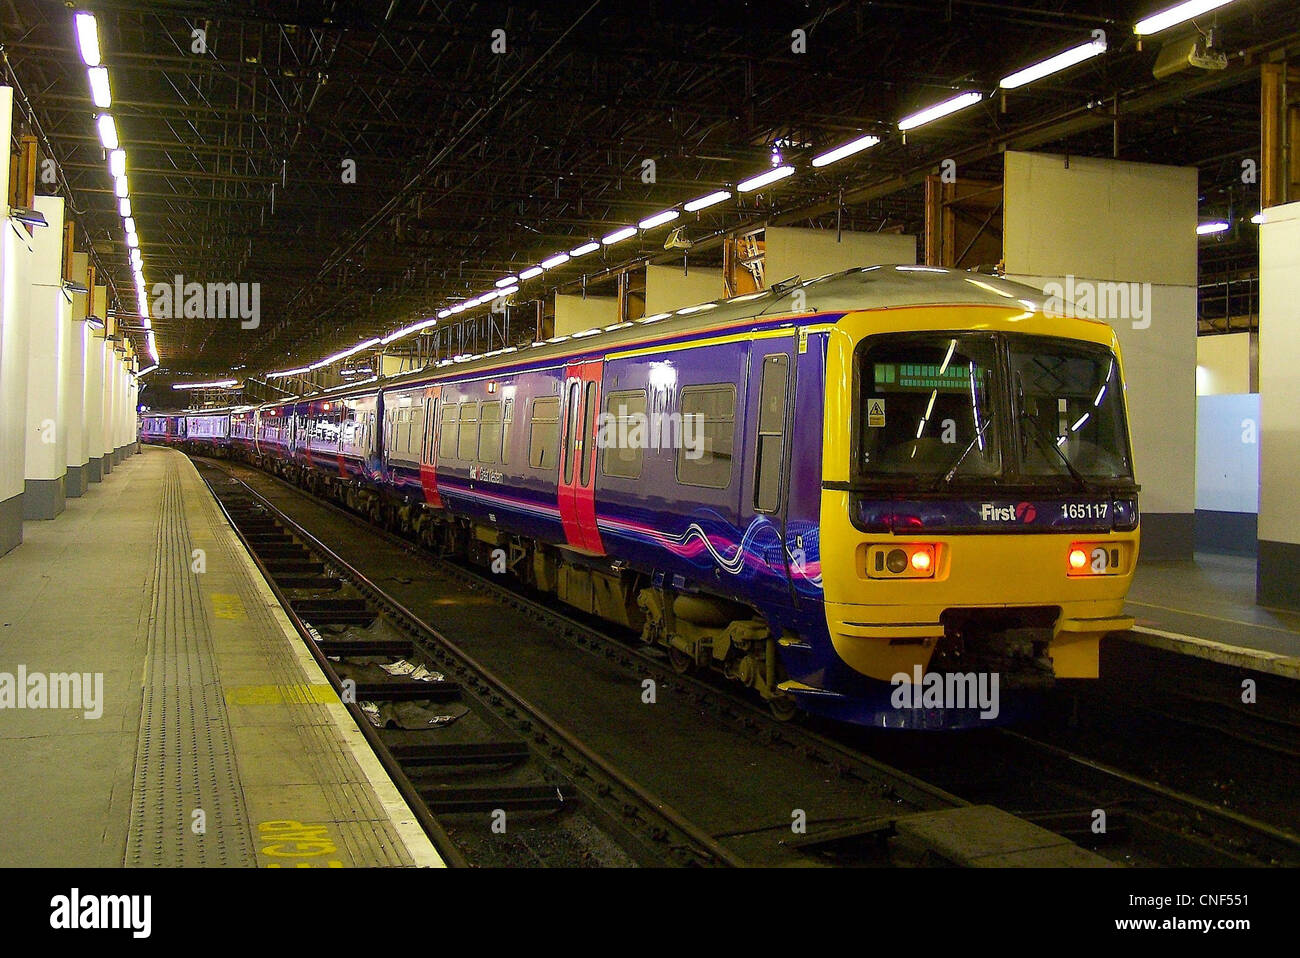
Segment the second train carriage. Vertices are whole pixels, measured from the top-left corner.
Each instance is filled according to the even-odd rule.
[[[782,715],[796,706],[845,721],[892,727],[954,727],[1010,715],[1018,693],[1063,678],[1095,678],[1100,637],[1132,625],[1121,609],[1138,555],[1138,510],[1117,340],[1105,323],[1044,314],[1037,290],[989,277],[923,267],[871,267],[488,356],[228,415],[235,448],[396,528],[489,562],[496,555],[521,579],[581,609],[639,630],[684,669],[711,666],[756,689]],[[916,677],[995,677],[1004,701],[993,708],[920,695]]]

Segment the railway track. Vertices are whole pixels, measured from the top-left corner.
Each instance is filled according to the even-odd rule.
[[[321,666],[448,863],[535,864],[609,864],[739,866],[740,859],[574,737],[444,635],[392,598],[355,568],[239,480],[221,481],[210,467],[200,469],[226,515],[253,554]],[[335,637],[340,627],[365,630],[366,639]],[[427,733],[456,723],[459,734],[431,739]],[[514,829],[530,831],[527,843],[504,841]],[[580,803],[580,818],[542,814],[563,811]]]
[[[894,733],[866,733],[826,723],[782,724],[734,689],[702,677],[678,674],[664,655],[608,633],[606,625],[585,621],[471,568],[435,556],[398,535],[376,527],[348,511],[257,470],[239,466],[388,543],[480,595],[485,593],[588,654],[655,681],[659,689],[686,699],[712,721],[726,725],[771,752],[786,754],[841,779],[859,782],[878,797],[897,804],[900,810],[940,802],[954,808],[971,802],[995,804],[1124,864],[1251,864],[1292,863],[1296,860],[1294,838],[1284,829],[1232,812],[1053,744],[1017,733],[995,732],[1001,743],[972,749],[973,736],[921,736],[930,746],[937,741],[949,743],[938,750],[947,757],[939,763],[901,753],[897,746],[901,741],[918,742],[918,736]],[[879,825],[879,816],[823,820],[824,846],[805,838],[801,844],[831,862]],[[712,834],[735,847],[736,840],[781,826],[761,826],[749,832],[713,829]],[[1109,811],[1106,832],[1097,834],[1093,814],[1098,807]],[[1028,796],[1011,782],[1033,782],[1036,794]],[[971,752],[983,755],[983,773],[969,762]]]

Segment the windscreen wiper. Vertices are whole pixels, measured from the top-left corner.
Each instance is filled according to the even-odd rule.
[[[1040,448],[1049,449],[1061,459],[1071,476],[1083,491],[1091,493],[1096,491],[1092,485],[1061,450],[1057,444],[1048,440],[1041,430],[1039,421],[1022,409],[1020,413],[1020,419],[1022,423],[1028,421],[1032,427],[1031,436],[1039,444]]]
[[[980,440],[992,421],[988,419],[978,429],[975,436],[947,471],[927,488],[927,492],[947,484],[952,480],[961,464]]]

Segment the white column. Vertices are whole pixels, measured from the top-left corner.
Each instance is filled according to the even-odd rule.
[[[102,463],[102,472],[106,476],[112,472],[115,463],[113,438],[114,392],[115,351],[112,342],[105,338],[102,362],[103,366],[102,389],[101,446],[103,450]]]
[[[105,462],[111,462],[115,469],[120,460],[118,453],[118,419],[120,403],[120,362],[115,343],[107,342],[105,382],[106,387],[105,408]]]
[[[1257,603],[1294,610],[1300,609],[1300,457],[1300,434],[1295,423],[1300,404],[1300,378],[1296,371],[1300,362],[1300,216],[1300,202],[1265,209],[1259,235],[1260,263],[1259,375],[1260,395],[1260,508],[1258,526]]]
[[[67,441],[67,470],[65,493],[68,497],[79,497],[85,493],[88,480],[88,460],[84,397],[88,346],[88,330],[86,322],[88,295],[74,292],[67,330],[67,347],[64,352],[64,411],[63,426]],[[88,253],[73,253],[72,275],[80,284],[87,275]]]
[[[1078,303],[1083,314],[1103,319],[1114,328],[1122,349],[1136,480],[1141,484],[1141,555],[1148,559],[1191,558],[1194,552],[1196,375],[1197,169],[1060,155],[1008,152],[1005,158],[1004,256],[1008,276]]]
[[[65,509],[66,436],[60,427],[63,418],[62,391],[65,313],[69,306],[62,284],[63,268],[63,201],[62,197],[36,196],[35,207],[44,217],[48,226],[35,228],[33,265],[31,274],[27,381],[26,454],[23,510],[25,519],[53,519]]]
[[[29,305],[29,275],[32,247],[27,231],[6,217],[0,219],[0,556],[22,542],[22,523],[25,459],[27,349],[27,312]],[[0,204],[8,199],[10,167],[9,163],[12,122],[12,88],[0,87]]]
[[[140,451],[138,420],[138,378],[132,373],[142,367],[142,358],[137,354],[131,361],[129,365],[127,383],[127,405],[126,424],[128,436],[127,455],[137,455]]]
[[[103,420],[104,414],[104,354],[105,348],[104,329],[92,327],[88,325],[85,387],[83,400],[85,417],[85,444],[87,455],[87,477],[90,483],[101,482],[104,472]],[[103,286],[96,286],[92,289],[88,307],[89,315],[95,316],[102,324],[107,289]]]

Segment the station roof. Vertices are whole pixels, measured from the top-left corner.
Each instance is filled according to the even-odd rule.
[[[1160,44],[1134,37],[1136,20],[1170,4],[1144,0],[891,0],[870,3],[728,2],[690,4],[585,2],[439,4],[421,0],[339,4],[301,0],[86,0],[96,15],[148,284],[187,279],[260,284],[260,326],[197,318],[154,319],[164,363],[156,381],[254,374],[295,365],[394,329],[493,287],[495,280],[682,202],[790,161],[798,174],[679,219],[702,238],[760,223],[920,233],[924,224],[920,185],[943,158],[955,158],[963,175],[996,172],[1003,149],[1032,149],[1199,166],[1204,205],[1248,207],[1259,195],[1240,183],[1241,161],[1259,152],[1259,63],[1300,48],[1294,0],[1239,0],[1197,20],[1231,56],[1225,70],[1188,70],[1159,81],[1151,72]],[[17,84],[15,122],[36,132],[123,315],[135,312],[130,263],[69,6],[40,0],[6,0],[0,7],[6,83]],[[1107,35],[1106,55],[903,136],[898,119],[964,89],[995,91],[1000,77],[1090,37],[1095,29]],[[639,258],[683,260],[663,247],[663,232],[645,232],[554,269],[522,288],[525,299]],[[1253,263],[1253,236],[1203,248],[1202,274],[1234,273]],[[811,170],[810,158],[864,134],[882,141],[858,160]]]

